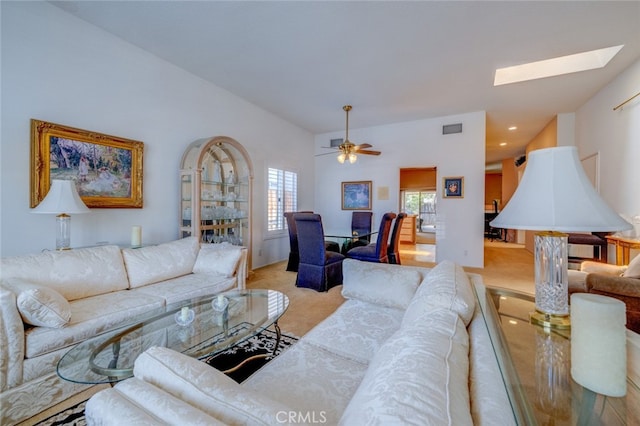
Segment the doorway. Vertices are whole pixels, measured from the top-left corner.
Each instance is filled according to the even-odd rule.
[[[437,183],[437,172],[436,167],[426,167],[424,168],[406,168],[400,169],[400,211],[408,215],[403,226],[404,235],[411,231],[412,236],[405,240],[405,244],[410,243],[414,245],[413,249],[419,257],[423,258],[426,262],[435,262],[436,241]],[[405,229],[405,223],[411,223],[412,230]]]

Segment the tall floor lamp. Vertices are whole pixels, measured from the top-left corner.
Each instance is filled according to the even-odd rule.
[[[511,199],[502,211],[489,225],[496,228],[540,231],[535,234],[535,312],[531,314],[531,322],[547,327],[570,328],[568,299],[568,232],[610,232],[631,229],[631,225],[610,209],[598,194],[589,180],[579,160],[576,147],[556,147],[533,151],[529,153],[525,171],[516,191]]]
[[[56,214],[56,250],[68,250],[70,247],[70,218],[69,214],[78,214],[91,212],[81,199],[76,189],[74,182],[69,180],[52,180],[50,189],[45,198],[32,211],[33,213],[50,214]]]

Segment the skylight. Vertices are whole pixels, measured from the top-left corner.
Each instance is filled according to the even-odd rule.
[[[611,47],[575,54],[550,59],[497,69],[495,75],[494,86],[544,78],[600,68],[602,68],[621,50],[624,45],[619,45]]]

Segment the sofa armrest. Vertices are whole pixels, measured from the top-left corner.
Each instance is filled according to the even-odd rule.
[[[640,333],[640,279],[621,277],[603,274],[589,274],[587,277],[587,287],[589,293],[598,294],[615,298],[624,302],[626,306],[626,327],[636,333]]]
[[[597,273],[615,275],[620,276],[627,268],[627,266],[622,266],[592,261],[585,261],[581,263],[580,271],[588,273]]]
[[[277,424],[282,412],[288,412],[292,409],[280,403],[272,400],[267,396],[243,387],[221,372],[198,360],[164,347],[151,347],[137,358],[134,365],[134,376],[138,379],[148,383],[180,399],[190,405],[227,424],[271,425]]]
[[[612,275],[595,273],[590,273],[586,279],[587,291],[592,292],[596,291],[602,293],[608,293],[614,295],[626,296],[640,299],[640,279],[634,278],[629,278]]]
[[[24,325],[17,308],[17,304],[16,295],[10,290],[4,287],[0,287],[0,391],[4,391],[22,383],[23,364],[25,349]]]
[[[237,286],[238,290],[242,290],[246,289],[246,283],[248,271],[248,249],[244,247],[241,251],[241,256],[237,266],[236,276],[237,280]]]

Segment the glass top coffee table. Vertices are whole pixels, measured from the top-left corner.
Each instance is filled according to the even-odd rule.
[[[570,329],[550,329],[529,323],[529,314],[535,310],[534,296],[503,289],[487,288],[486,295],[477,294],[491,337],[518,424],[535,425],[623,425],[640,424],[640,384],[630,375],[627,381],[627,393],[625,397],[617,398],[598,394],[576,383],[571,376],[571,354]]]
[[[202,358],[222,351],[261,332],[273,324],[277,333],[276,351],[281,335],[277,322],[287,309],[290,300],[285,294],[272,290],[243,290],[228,292],[218,295],[195,298],[171,304],[140,316],[134,322],[102,334],[78,344],[63,356],[58,363],[57,372],[60,377],[71,382],[90,384],[113,383],[133,376],[133,368],[136,358],[149,347],[156,346],[166,347],[195,358]]]

